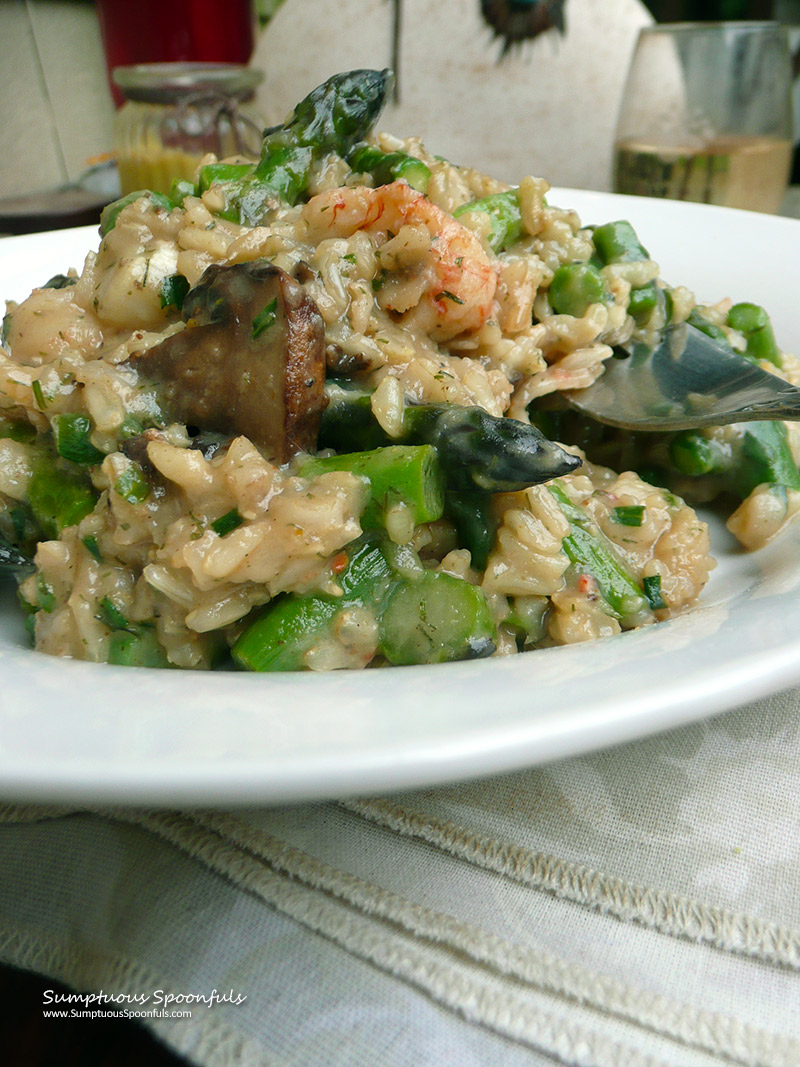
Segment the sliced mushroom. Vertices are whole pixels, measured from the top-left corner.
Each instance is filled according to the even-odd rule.
[[[147,448],[151,441],[165,439],[163,434],[155,428],[149,428],[143,432],[123,441],[120,446],[120,451],[130,459],[139,464],[147,476],[155,474],[156,469],[148,457]]]
[[[315,451],[320,420],[324,405],[325,353],[324,324],[315,303],[289,274],[262,259],[256,262],[209,267],[185,299],[182,312],[186,328],[129,360],[142,375],[157,384],[163,409],[171,417],[205,431],[244,435],[264,450],[274,462],[283,463],[300,451]]]

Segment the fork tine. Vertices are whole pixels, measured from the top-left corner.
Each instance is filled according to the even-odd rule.
[[[588,388],[563,394],[571,406],[598,421],[622,428],[646,431],[676,430],[767,419],[800,420],[800,390],[741,355],[719,344],[687,322],[667,329],[661,342],[652,348],[638,344],[626,350],[625,358],[610,358],[604,365],[604,373]]]

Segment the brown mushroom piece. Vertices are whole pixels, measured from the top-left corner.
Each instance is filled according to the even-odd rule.
[[[321,415],[327,402],[324,394],[325,362],[324,324],[316,304],[290,275],[263,259],[252,262],[208,267],[195,287],[187,293],[181,312],[187,327],[144,352],[130,357],[130,363],[141,375],[156,384],[163,409],[168,416],[204,431],[246,436],[279,465],[301,451],[315,452]]]

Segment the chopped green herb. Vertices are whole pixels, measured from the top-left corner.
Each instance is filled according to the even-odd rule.
[[[460,297],[448,290],[443,290],[437,294],[435,298],[437,300],[447,299],[457,304],[463,304],[464,302]]]
[[[106,596],[100,601],[99,608],[99,618],[110,630],[125,630],[130,628],[130,624],[128,620],[114,603],[110,597]]]
[[[163,278],[160,289],[160,300],[162,308],[174,307],[178,312],[182,309],[184,300],[190,288],[188,280],[184,275],[177,273]]]
[[[114,485],[114,491],[125,500],[132,504],[139,503],[146,499],[150,491],[150,487],[144,474],[139,466],[132,463],[119,477]]]
[[[92,422],[86,415],[64,413],[52,417],[51,428],[58,453],[64,458],[81,465],[96,465],[103,461],[106,455],[91,443]]]
[[[595,525],[587,509],[573,501],[556,481],[547,485],[570,524],[570,532],[563,540],[563,550],[579,574],[587,574],[593,578],[610,611],[615,617],[623,619],[641,610],[647,601],[644,592],[625,562],[618,554],[616,548]]]
[[[26,628],[32,638],[33,636],[33,628],[27,624],[32,621],[35,614],[38,610],[38,605],[27,600],[19,587],[17,590],[17,599],[20,607],[26,617]]]
[[[632,505],[628,506],[615,506],[611,512],[611,518],[614,523],[630,527],[638,527],[642,526],[645,509],[643,505]]]
[[[253,321],[252,328],[252,338],[255,340],[275,323],[277,316],[277,298],[274,298],[262,311],[257,314]]]
[[[42,387],[41,383],[38,379],[33,381],[31,388],[38,408],[42,411],[46,408],[47,402]]]
[[[160,646],[156,632],[142,624],[141,628],[115,631],[112,635],[109,644],[108,662],[114,665],[144,667],[168,668],[170,664],[164,649]]]
[[[235,507],[211,523],[211,528],[219,537],[223,537],[237,528],[245,521]]]
[[[97,562],[102,562],[102,556],[100,552],[96,538],[94,535],[88,535],[82,538],[82,542],[84,546]]]
[[[668,607],[663,599],[661,592],[661,575],[651,575],[653,576],[644,577],[642,582],[643,590],[651,609],[656,610]]]
[[[66,275],[59,273],[50,278],[42,287],[48,289],[61,289],[74,286],[77,282],[77,276]]]
[[[56,600],[54,592],[52,588],[42,575],[38,573],[36,584],[36,600],[39,609],[44,611],[48,614],[52,612],[55,606]]]

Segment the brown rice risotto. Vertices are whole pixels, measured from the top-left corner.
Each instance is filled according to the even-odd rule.
[[[558,394],[591,385],[618,344],[654,338],[670,322],[690,320],[786,378],[797,379],[796,363],[776,347],[765,313],[752,305],[698,306],[688,290],[667,286],[627,221],[585,226],[573,211],[549,202],[545,180],[529,176],[514,188],[430,154],[419,142],[372,133],[387,89],[388,72],[356,71],[332,78],[302,101],[281,127],[266,131],[260,161],[205,159],[193,183],[176,182],[169,194],[143,191],[121,199],[104,211],[99,245],[80,270],[50,280],[5,314],[0,360],[0,566],[16,579],[35,648],[50,654],[118,664],[203,668],[232,664],[250,670],[313,670],[436,662],[518,652],[599,638],[668,618],[696,601],[713,567],[707,527],[684,500],[727,507],[729,528],[751,550],[776,535],[800,505],[798,428],[777,422],[638,437],[590,424],[567,409]]]

